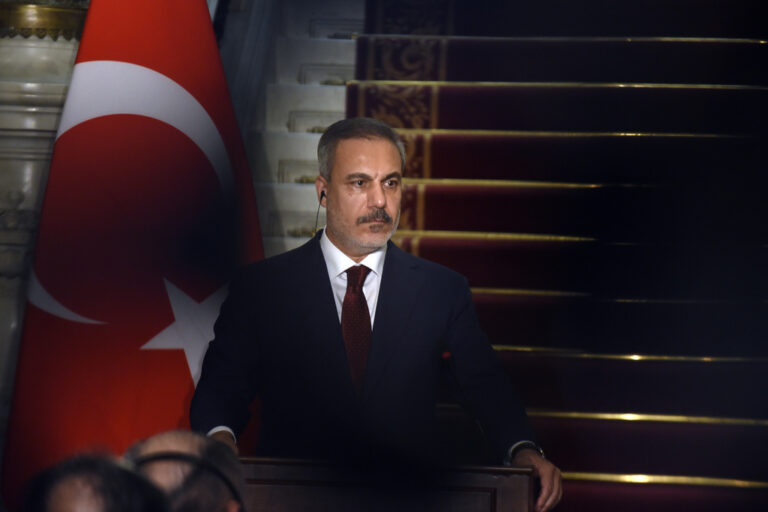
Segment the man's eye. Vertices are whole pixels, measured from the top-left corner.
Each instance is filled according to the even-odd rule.
[[[397,180],[391,179],[393,180],[387,180],[385,183],[386,186],[392,188],[394,188],[398,186],[399,184],[398,180]]]
[[[353,181],[353,184],[358,187],[362,187],[365,183],[365,181],[360,179],[358,180]]]

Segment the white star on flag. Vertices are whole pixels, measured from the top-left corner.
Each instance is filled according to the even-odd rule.
[[[227,295],[227,286],[225,285],[203,301],[199,303],[168,281],[164,280],[175,321],[142,346],[140,350],[156,350],[183,349],[191,375],[196,386],[201,373],[202,361],[209,341],[213,339],[213,327],[219,312],[220,307]]]

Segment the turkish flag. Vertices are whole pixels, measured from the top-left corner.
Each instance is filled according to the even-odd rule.
[[[188,407],[227,282],[238,263],[261,258],[261,242],[250,175],[228,92],[205,0],[92,0],[57,137],[43,206],[18,365],[3,466],[2,489],[9,505],[16,507],[22,483],[39,470],[80,450],[100,448],[119,453],[137,440],[167,429],[188,427]]]

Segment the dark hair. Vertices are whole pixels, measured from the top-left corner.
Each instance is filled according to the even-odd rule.
[[[401,160],[401,172],[405,171],[405,149],[402,141],[391,127],[381,121],[370,118],[352,118],[339,121],[328,127],[323,134],[319,142],[317,151],[319,164],[319,172],[326,180],[330,179],[336,147],[341,140],[360,138],[367,139],[382,139],[390,141],[398,150]]]
[[[144,477],[120,466],[114,459],[105,455],[93,455],[89,454],[72,457],[40,473],[29,484],[24,508],[24,512],[47,512],[54,491],[61,485],[79,483],[86,484],[102,502],[101,510],[105,512],[168,512],[168,506],[166,498],[162,492]]]

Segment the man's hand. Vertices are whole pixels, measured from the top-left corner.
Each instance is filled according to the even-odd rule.
[[[562,496],[562,487],[560,470],[534,450],[530,449],[522,449],[517,453],[512,461],[512,466],[532,466],[535,474],[539,479],[541,487],[541,491],[538,499],[535,505],[536,512],[545,512],[551,510],[560,500]]]
[[[228,446],[233,450],[236,455],[239,455],[238,447],[232,435],[228,431],[223,430],[212,433],[209,437],[218,441],[222,442]]]

